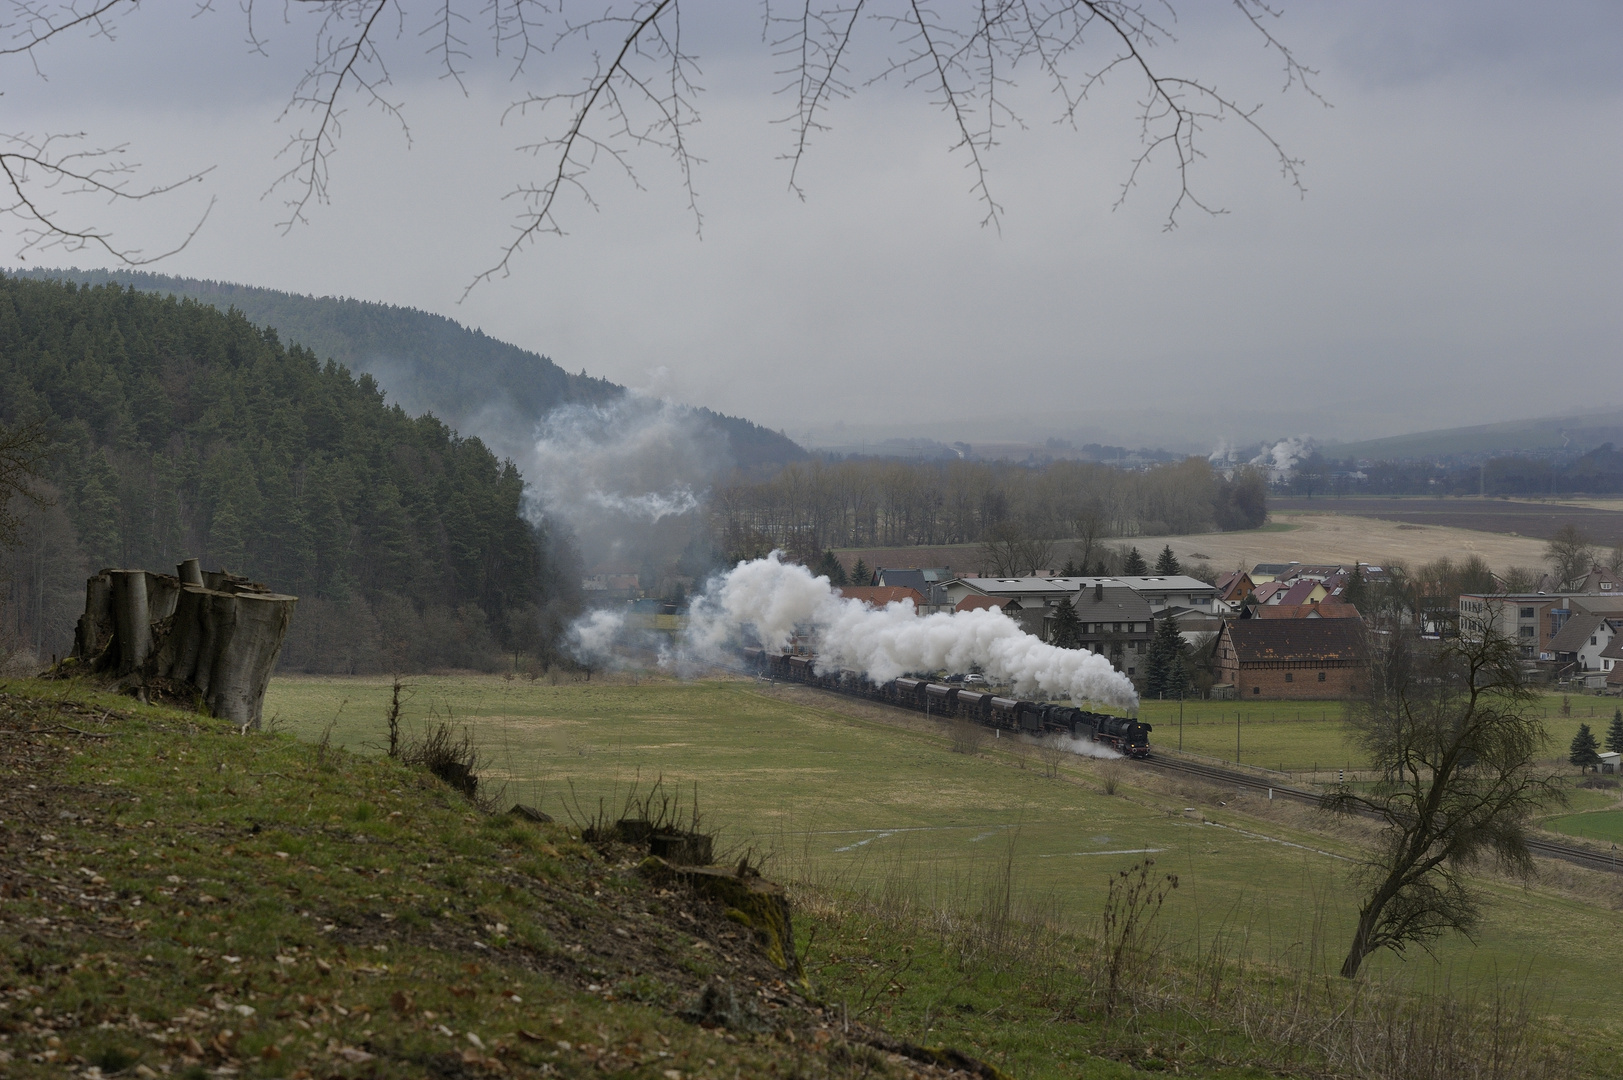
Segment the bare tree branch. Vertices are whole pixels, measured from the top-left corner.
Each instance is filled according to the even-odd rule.
[[[201,171],[169,184],[132,191],[128,182],[136,167],[122,159],[126,146],[60,151],[58,146],[85,138],[81,133],[37,138],[22,134],[0,134],[0,174],[4,179],[4,194],[0,196],[0,215],[20,221],[23,244],[18,257],[26,257],[28,251],[61,248],[72,253],[96,247],[126,265],[147,265],[185,248],[202,227],[214,205],[213,199],[181,243],[156,255],[144,256],[139,249],[115,246],[108,231],[89,225],[69,225],[62,223],[60,212],[46,207],[40,192],[53,196],[98,195],[116,202],[138,202],[166,194],[205,176],[211,169]]]
[[[779,93],[794,100],[776,122],[790,126],[787,187],[803,199],[802,167],[815,136],[828,131],[832,105],[861,86],[889,80],[920,89],[948,116],[955,135],[948,152],[963,151],[984,224],[999,226],[1003,212],[991,184],[991,156],[1004,127],[1025,127],[1013,93],[1023,72],[1033,72],[1058,103],[1057,121],[1075,126],[1077,111],[1114,76],[1129,75],[1143,87],[1137,110],[1141,148],[1131,160],[1115,206],[1121,206],[1152,164],[1167,157],[1178,184],[1164,223],[1170,230],[1189,205],[1215,215],[1225,212],[1199,194],[1193,173],[1204,156],[1203,132],[1211,125],[1234,116],[1266,143],[1286,181],[1303,192],[1301,166],[1259,120],[1259,105],[1244,105],[1208,80],[1163,70],[1152,58],[1155,48],[1173,40],[1171,6],[1151,0],[799,0],[791,15],[776,15],[767,2],[762,39],[783,63]],[[309,114],[276,155],[293,159],[265,192],[287,191],[282,233],[308,221],[311,205],[329,202],[332,157],[342,139],[346,95],[355,95],[400,125],[409,147],[412,132],[390,86],[385,15],[393,11],[397,41],[409,23],[446,79],[468,96],[468,79],[480,62],[472,39],[486,35],[494,57],[512,60],[511,77],[525,76],[536,54],[572,62],[570,51],[606,35],[613,43],[606,53],[591,51],[579,90],[521,90],[502,121],[563,116],[560,124],[517,148],[547,162],[540,179],[515,185],[504,198],[518,204],[517,220],[495,263],[472,278],[464,292],[510,270],[515,256],[544,233],[563,234],[559,198],[568,191],[596,210],[587,179],[596,165],[611,164],[641,189],[636,152],[654,150],[673,159],[697,230],[703,232],[689,128],[697,122],[698,64],[683,36],[680,0],[592,0],[594,15],[579,20],[548,0],[483,0],[471,11],[452,0],[282,0],[283,21],[310,20],[314,57],[294,87],[279,120]],[[174,189],[179,183],[135,193],[121,188],[126,166],[92,168],[82,175],[23,136],[10,137],[18,148],[5,162],[12,204],[0,210],[29,222],[25,246],[98,246],[126,262],[137,253],[116,248],[103,229],[67,226],[28,186],[44,177],[74,190],[143,198]],[[39,48],[74,34],[112,37],[120,7],[138,9],[138,0],[0,0],[0,56],[28,56],[38,72]],[[1273,32],[1281,13],[1266,0],[1230,0],[1284,67],[1284,90],[1299,86],[1322,102],[1308,69]],[[249,52],[268,53],[254,0],[241,0]],[[855,74],[858,42],[895,49],[864,79]],[[213,0],[194,0],[197,16],[212,10]],[[121,162],[122,146],[101,153]]]

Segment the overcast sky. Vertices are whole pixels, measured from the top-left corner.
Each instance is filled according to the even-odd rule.
[[[12,56],[0,76],[8,132],[85,131],[98,144],[127,140],[152,181],[215,165],[207,179],[127,217],[90,207],[129,240],[157,250],[215,198],[209,221],[188,249],[150,269],[317,294],[343,295],[434,310],[593,374],[757,420],[814,443],[926,433],[948,441],[1051,436],[1186,448],[1299,433],[1354,438],[1623,404],[1618,358],[1623,311],[1619,180],[1623,167],[1623,6],[1616,3],[1286,3],[1274,30],[1312,67],[1329,108],[1297,90],[1282,94],[1279,65],[1224,3],[1180,6],[1179,41],[1156,56],[1165,71],[1198,76],[1251,104],[1304,169],[1305,197],[1283,182],[1269,148],[1232,120],[1211,132],[1194,183],[1222,217],[1186,210],[1176,231],[1163,230],[1175,176],[1155,165],[1121,208],[1112,209],[1137,149],[1133,81],[1112,80],[1066,128],[1032,76],[1013,92],[1028,127],[1006,130],[988,162],[1002,229],[985,228],[948,121],[923,92],[881,84],[836,105],[802,172],[805,202],[787,191],[785,103],[755,5],[737,3],[691,12],[685,39],[703,62],[702,122],[691,131],[704,236],[698,237],[676,172],[656,155],[637,160],[644,191],[605,170],[590,185],[599,210],[565,206],[566,237],[546,237],[459,304],[464,285],[495,260],[514,219],[509,190],[544,175],[545,160],[516,152],[557,125],[502,114],[521,90],[570,86],[583,73],[578,52],[537,63],[518,81],[468,27],[473,66],[465,96],[422,55],[424,15],[408,8],[402,33],[384,38],[411,141],[395,121],[351,98],[328,204],[288,235],[279,234],[280,198],[266,197],[290,123],[276,121],[311,49],[310,26],[268,18],[270,57],[249,54],[236,5],[193,16],[193,5],[152,6],[119,21],[116,40],[69,39],[39,55],[46,82]],[[885,54],[878,26],[854,58],[866,75]],[[99,265],[102,259],[44,253],[30,263]]]

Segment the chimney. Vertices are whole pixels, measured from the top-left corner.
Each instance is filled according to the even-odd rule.
[[[1096,582],[1094,594],[1094,603],[1100,603],[1103,599],[1103,587],[1102,582]]]

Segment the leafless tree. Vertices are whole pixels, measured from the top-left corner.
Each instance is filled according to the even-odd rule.
[[[1575,525],[1569,522],[1558,530],[1546,543],[1545,556],[1562,587],[1567,587],[1589,570],[1596,560],[1596,552],[1591,540]]]
[[[44,425],[36,422],[7,429],[0,425],[0,548],[10,547],[16,542],[21,521],[16,512],[18,501],[25,501],[42,508],[49,502],[37,486],[48,441]]]
[[[300,0],[276,7],[279,18],[307,26],[313,57],[290,93],[283,120],[297,125],[280,154],[287,164],[270,187],[285,200],[284,230],[307,221],[312,207],[328,200],[330,171],[348,107],[359,101],[410,133],[402,103],[390,84],[393,52],[423,38],[447,81],[460,87],[476,63],[501,63],[521,86],[504,119],[542,118],[536,135],[519,148],[542,163],[533,178],[516,184],[507,196],[518,209],[511,234],[469,286],[508,273],[516,256],[540,236],[564,231],[564,201],[596,206],[588,179],[605,164],[640,184],[641,156],[651,152],[673,162],[697,228],[703,223],[695,185],[699,51],[685,31],[680,0],[603,0],[583,12],[538,0],[414,4],[407,0]],[[1177,182],[1164,224],[1172,229],[1190,206],[1213,215],[1224,211],[1199,193],[1195,179],[1210,126],[1232,119],[1256,134],[1289,184],[1302,190],[1301,165],[1258,120],[1258,107],[1226,95],[1208,78],[1163,69],[1156,50],[1174,39],[1172,7],[1129,0],[1052,0],[1046,3],[975,4],[945,0],[803,0],[799,5],[764,5],[764,42],[782,62],[787,185],[803,196],[800,166],[839,102],[878,82],[896,82],[925,94],[944,116],[988,226],[998,227],[1003,211],[992,184],[990,158],[1002,132],[1026,124],[1016,105],[1017,80],[1028,77],[1049,92],[1058,122],[1074,125],[1080,108],[1110,80],[1130,80],[1138,86],[1139,153],[1126,166],[1118,206],[1153,163],[1165,159]],[[71,222],[38,195],[99,194],[117,200],[142,199],[173,190],[203,174],[147,188],[132,188],[123,145],[89,151],[60,137],[17,134],[0,162],[25,246],[99,247],[126,263],[153,259],[115,245],[106,231]],[[25,58],[36,67],[44,46],[75,35],[112,37],[116,18],[134,13],[137,0],[9,0],[9,19],[0,18],[0,55]],[[1233,0],[1233,7],[1281,67],[1285,86],[1312,90],[1313,74],[1274,33],[1280,13],[1265,0]],[[260,3],[242,0],[249,49],[265,52]],[[559,66],[577,73],[574,87],[559,90],[552,76]],[[536,89],[522,89],[542,57],[549,61]],[[868,69],[858,55],[886,57]]]
[[[1428,648],[1402,633],[1387,634],[1378,649],[1368,695],[1351,710],[1351,732],[1383,779],[1366,794],[1344,788],[1325,800],[1326,807],[1339,812],[1370,814],[1385,825],[1357,874],[1365,896],[1342,974],[1352,978],[1370,954],[1382,948],[1402,953],[1412,944],[1427,950],[1446,932],[1471,933],[1480,915],[1480,895],[1467,876],[1472,867],[1487,861],[1524,875],[1532,871],[1528,837],[1530,815],[1561,797],[1556,780],[1533,767],[1548,737],[1522,678],[1515,643],[1490,627],[1477,640],[1455,639]]]

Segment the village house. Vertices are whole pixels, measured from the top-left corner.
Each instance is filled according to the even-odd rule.
[[[1229,611],[1236,611],[1252,593],[1256,586],[1250,575],[1242,570],[1225,573],[1218,578],[1215,586],[1218,591],[1218,599],[1228,606]]]
[[[1301,619],[1263,619],[1230,620],[1221,630],[1215,646],[1219,685],[1231,687],[1238,699],[1334,699],[1354,696],[1368,683],[1370,664],[1365,628],[1360,620],[1335,618]]]
[[[1136,677],[1152,636],[1155,616],[1149,601],[1135,590],[1121,583],[1125,580],[1180,581],[1174,578],[1127,579],[1091,577],[962,578],[946,583],[945,590],[956,611],[973,597],[1004,601],[1003,610],[1025,630],[1045,641],[1051,640],[1054,617],[1062,601],[1070,601],[1081,624],[1081,640],[1083,649],[1107,656],[1118,669]],[[1188,595],[1187,590],[1176,588],[1160,595]],[[1196,579],[1187,579],[1202,589],[1211,589]]]
[[[1610,592],[1581,594],[1568,593],[1464,594],[1459,599],[1459,630],[1464,637],[1475,637],[1491,626],[1498,632],[1516,640],[1519,654],[1526,659],[1556,662],[1555,638],[1575,615],[1609,615],[1623,617],[1623,597]]]
[[[1597,614],[1580,612],[1567,619],[1561,629],[1551,640],[1549,648],[1555,662],[1565,664],[1575,664],[1579,672],[1601,672],[1610,670],[1610,660],[1605,654],[1623,621]]]

